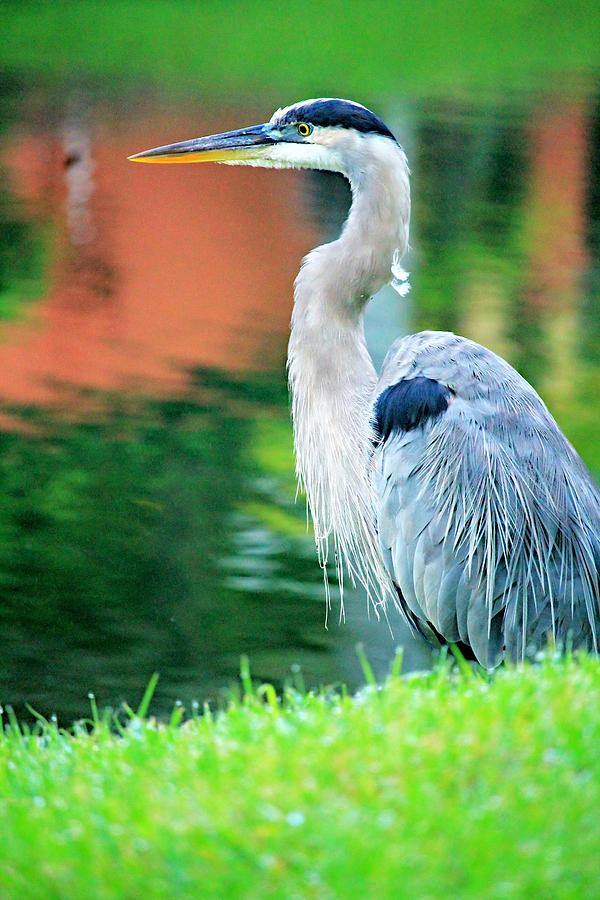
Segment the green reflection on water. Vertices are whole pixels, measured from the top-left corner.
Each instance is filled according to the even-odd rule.
[[[53,241],[52,227],[30,213],[15,199],[8,171],[0,163],[0,320],[14,319],[21,313],[24,303],[41,298],[48,289],[48,277]],[[7,132],[17,112],[22,96],[23,85],[19,78],[7,77],[5,72],[0,81],[0,137]]]
[[[158,708],[166,708],[178,697],[187,701],[213,694],[234,679],[242,647],[253,656],[256,672],[277,680],[296,659],[294,652],[286,656],[286,647],[304,648],[303,658],[312,679],[319,680],[319,654],[329,643],[323,628],[321,584],[305,539],[296,547],[260,522],[262,510],[277,509],[263,484],[270,471],[257,465],[250,450],[257,422],[226,411],[232,387],[225,385],[209,404],[195,399],[159,402],[114,402],[102,422],[56,424],[38,411],[21,414],[24,422],[42,432],[36,436],[11,431],[0,436],[0,558],[3,647],[0,675],[4,699],[27,701],[47,712],[55,708],[66,718],[84,712],[86,691],[94,689],[103,703],[137,695],[154,669],[163,675]],[[278,664],[262,670],[262,654],[278,653]],[[298,598],[296,583],[315,587],[309,594]],[[252,551],[253,532],[261,554]],[[293,508],[284,513],[293,522]]]
[[[509,360],[539,390],[555,417],[597,478],[600,474],[600,451],[597,398],[600,390],[600,206],[598,189],[600,160],[600,106],[594,96],[585,98],[579,108],[559,94],[530,98],[526,107],[519,106],[508,120],[492,107],[469,116],[468,108],[454,104],[439,104],[430,118],[425,115],[415,142],[413,239],[417,250],[417,274],[414,280],[412,331],[427,328],[448,329],[478,340]],[[556,123],[549,148],[544,146],[543,133]],[[577,155],[580,159],[574,171],[565,175]]]
[[[499,91],[543,84],[548,76],[583,73],[600,65],[600,22],[594,0],[556,0],[548,16],[535,0],[513,0],[499,4],[493,1],[435,0],[420,4],[403,0],[379,0],[324,3],[312,0],[297,4],[283,4],[268,0],[230,0],[225,4],[127,0],[104,2],[18,3],[3,3],[3,39],[0,45],[0,65],[41,76],[110,78],[105,87],[115,90],[124,79],[178,88],[191,84],[203,96],[273,95],[276,88],[282,103],[310,96],[350,94],[363,98],[404,94],[472,94],[482,90]]]
[[[23,303],[41,298],[47,290],[49,262],[51,254],[52,237],[51,228],[41,228],[36,223],[21,217],[12,209],[6,199],[9,194],[2,182],[2,174],[0,170],[0,319],[8,320],[16,318],[22,311]]]

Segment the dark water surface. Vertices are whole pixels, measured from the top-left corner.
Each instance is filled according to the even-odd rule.
[[[88,712],[87,691],[94,690],[101,705],[136,702],[154,670],[162,675],[154,709],[165,714],[175,702],[218,697],[236,678],[241,654],[249,654],[255,676],[281,683],[300,667],[307,685],[361,681],[354,645],[362,639],[378,673],[384,672],[405,632],[368,619],[363,596],[346,597],[347,624],[338,627],[335,606],[325,631],[324,592],[301,502],[296,504],[284,365],[293,279],[303,253],[336,232],[349,203],[348,189],[336,176],[203,166],[151,168],[126,164],[126,156],[143,148],[268,118],[272,105],[220,110],[160,95],[132,94],[116,99],[102,85],[48,90],[5,72],[0,82],[0,585],[0,699],[22,710],[25,702],[66,722]],[[509,359],[533,382],[597,478],[600,474],[598,403],[600,388],[600,109],[598,83],[592,81],[472,104],[382,99],[377,109],[396,131],[411,160],[414,201],[410,296],[403,301],[388,288],[370,306],[367,333],[377,363],[396,335],[423,328],[447,328],[481,341]],[[429,654],[408,644],[405,659],[410,667],[426,665]],[[296,98],[273,97],[273,107]]]

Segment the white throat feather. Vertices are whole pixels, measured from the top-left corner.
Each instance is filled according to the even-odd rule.
[[[371,479],[371,458],[373,450],[372,405],[376,374],[364,340],[363,313],[369,298],[392,278],[392,268],[407,248],[410,208],[408,169],[402,148],[388,138],[356,136],[355,142],[347,142],[343,150],[343,172],[350,180],[353,196],[352,206],[340,239],[315,249],[305,258],[295,284],[295,301],[288,357],[297,475],[300,488],[306,492],[308,506],[313,521],[319,562],[324,569],[333,561],[342,593],[342,618],[344,569],[353,583],[362,583],[377,615],[380,607],[398,600],[380,553],[376,529],[375,497]]]

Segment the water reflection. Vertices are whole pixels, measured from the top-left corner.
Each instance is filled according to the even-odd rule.
[[[264,116],[264,109],[217,116],[155,98],[151,105],[112,106],[88,96],[33,98],[2,81],[0,137],[0,363],[4,429],[0,434],[0,554],[2,653],[0,680],[2,700],[58,712],[65,721],[86,712],[86,692],[94,688],[103,704],[139,696],[152,670],[162,673],[156,708],[165,712],[174,701],[214,696],[235,678],[241,652],[250,655],[256,675],[280,682],[298,661],[309,684],[360,679],[353,646],[362,637],[380,672],[386,667],[401,632],[391,638],[384,623],[368,622],[363,597],[349,598],[347,626],[324,629],[323,588],[301,506],[295,505],[291,441],[283,365],[291,304],[291,287],[300,257],[314,244],[335,234],[350,199],[344,182],[333,176],[196,166],[152,169],[126,165],[127,153],[168,140],[214,131]],[[482,341],[515,362],[546,396],[563,427],[598,475],[600,468],[595,400],[600,384],[598,327],[599,109],[589,90],[577,97],[531,96],[473,111],[447,102],[404,114],[394,123],[411,155],[415,201],[411,297],[404,303],[392,291],[376,299],[368,313],[368,335],[377,361],[396,334],[423,327],[450,328]],[[408,665],[424,664],[427,656],[413,648]]]
[[[510,360],[535,385],[596,476],[600,473],[597,414],[592,399],[600,386],[598,214],[599,107],[594,93],[576,97],[558,92],[519,99],[511,117],[478,114],[471,119],[453,107],[423,123],[421,142],[417,142],[415,220],[420,267],[413,297],[416,327],[447,327],[479,340]]]

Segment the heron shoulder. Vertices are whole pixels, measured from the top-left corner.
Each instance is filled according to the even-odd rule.
[[[398,339],[392,344],[384,360],[376,392],[376,397],[389,386],[404,379],[424,376],[448,387],[459,398],[484,405],[494,402],[507,413],[517,408],[527,408],[534,416],[536,411],[551,418],[537,392],[508,362],[487,348],[474,341],[450,332],[424,331]]]
[[[404,433],[433,422],[445,412],[452,400],[453,393],[446,385],[426,377],[417,376],[413,378],[401,380],[382,391],[377,398],[374,409],[373,423],[376,436],[380,441],[386,441],[396,433]]]
[[[452,433],[456,448],[469,445],[473,454],[496,452],[506,468],[531,468],[543,481],[545,472],[560,473],[572,484],[586,483],[597,497],[597,491],[584,465],[535,390],[508,362],[475,342],[449,332],[424,331],[398,340],[391,347],[386,357],[374,395],[374,412],[381,397],[388,399],[392,394],[386,392],[393,386],[416,379],[428,379],[439,387],[429,385],[427,410],[436,412],[435,416],[427,416],[432,425],[439,424]],[[450,391],[451,401],[446,403],[447,415],[441,417],[437,410],[443,410],[444,391]],[[485,442],[479,447],[477,434],[485,434]],[[410,390],[412,399],[418,398],[415,384]]]

